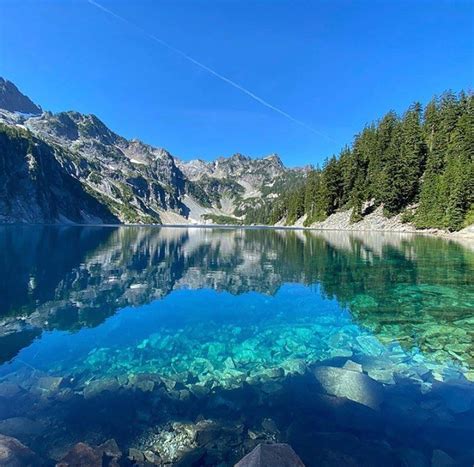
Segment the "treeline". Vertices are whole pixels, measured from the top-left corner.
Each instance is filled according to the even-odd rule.
[[[327,159],[322,167],[311,171],[308,175],[305,183],[279,198],[274,203],[247,213],[246,223],[273,224],[283,219],[288,226],[306,214],[305,226],[323,220],[337,211],[353,208],[352,221],[357,222],[373,208],[382,205],[387,216],[403,213],[402,220],[412,222],[419,228],[438,228],[457,230],[474,222],[474,94],[462,92],[458,95],[448,91],[441,96],[432,99],[424,109],[419,103],[412,104],[401,117],[390,111],[379,121],[365,127],[360,134],[356,135],[351,146],[343,149],[339,155]]]

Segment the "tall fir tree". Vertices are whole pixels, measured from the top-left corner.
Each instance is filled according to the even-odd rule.
[[[386,214],[396,214],[413,204],[417,206],[414,222],[417,227],[424,228],[434,227],[456,230],[474,221],[474,99],[472,94],[446,92],[439,98],[435,98],[428,103],[424,111],[419,103],[412,104],[400,119],[394,112],[389,112],[376,124],[368,125],[355,138],[351,147],[345,147],[338,156],[326,160],[322,168],[309,172],[304,186],[280,197],[271,208],[260,214],[272,223],[285,218],[290,225],[306,213],[305,226],[320,221],[339,210],[353,208],[352,220],[357,221],[363,218],[362,206],[369,200],[374,207],[384,204]]]

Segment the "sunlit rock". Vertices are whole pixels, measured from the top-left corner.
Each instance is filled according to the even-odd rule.
[[[344,365],[343,367],[344,369],[353,371],[362,372],[363,370],[363,369],[362,365],[351,360],[347,360]]]

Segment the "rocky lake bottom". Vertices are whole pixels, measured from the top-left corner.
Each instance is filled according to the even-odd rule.
[[[24,227],[0,228],[0,244],[5,254],[0,264],[0,371],[0,452],[23,465],[77,465],[77,459],[86,460],[84,465],[232,466],[260,443],[289,443],[306,466],[415,466],[474,465],[474,249],[447,240],[406,234],[280,231],[251,229]]]

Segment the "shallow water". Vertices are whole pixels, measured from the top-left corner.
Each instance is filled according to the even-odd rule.
[[[231,465],[260,442],[289,442],[307,465],[428,465],[451,460],[461,465],[472,465],[474,455],[474,247],[440,239],[405,234],[310,232],[261,229],[222,229],[127,227],[5,227],[0,228],[0,433],[14,436],[38,452],[44,462],[54,464],[73,444],[83,440],[95,446],[113,437],[126,456],[130,447],[153,454],[155,462],[191,465]]]

